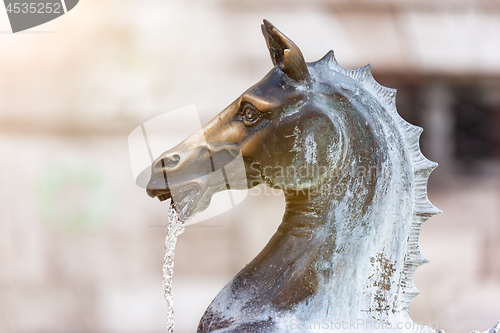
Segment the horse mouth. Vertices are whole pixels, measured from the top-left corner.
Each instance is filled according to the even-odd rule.
[[[166,201],[167,199],[171,199],[175,208],[177,211],[181,219],[185,220],[191,216],[197,208],[197,204],[203,193],[203,186],[194,181],[188,182],[181,184],[164,185],[162,189],[150,183],[147,188],[147,192],[149,196],[158,198],[159,201]]]
[[[171,196],[170,192],[169,191],[168,193],[162,194],[157,196],[157,197],[159,200],[160,201],[164,201],[172,197]]]
[[[149,196],[153,198],[157,197],[160,201],[164,201],[172,197],[170,189],[166,182],[167,181],[159,181],[152,179],[151,179],[147,185],[146,187],[146,191]]]

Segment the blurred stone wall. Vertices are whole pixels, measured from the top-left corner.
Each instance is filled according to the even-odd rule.
[[[449,129],[451,118],[440,118],[439,101],[407,88],[407,96],[420,96],[428,116],[418,116],[411,98],[405,99],[405,83],[418,79],[422,86],[437,87],[426,83],[463,81],[480,86],[500,83],[500,5],[495,1],[398,1],[394,0],[362,1],[228,1],[108,1],[82,0],[69,14],[24,33],[10,34],[6,13],[0,9],[0,221],[0,332],[163,332],[165,323],[161,272],[167,208],[134,184],[127,148],[127,136],[136,127],[152,117],[188,104],[196,104],[203,124],[268,72],[272,65],[260,29],[261,20],[266,17],[300,46],[307,61],[316,61],[332,48],[341,65],[352,68],[370,64],[382,83],[403,88],[399,107],[406,118],[420,120],[430,134],[426,147],[431,159],[454,165]],[[424,227],[420,241],[423,254],[432,261],[416,272],[416,283],[422,294],[413,301],[411,309],[415,322],[435,323],[447,331],[487,330],[500,316],[499,220],[500,186],[499,160],[493,160],[476,176],[454,175],[452,166],[431,176],[431,202],[446,212],[430,220]],[[202,223],[191,226],[179,237],[174,284],[178,332],[193,332],[205,308],[226,282],[257,254],[278,227],[284,207],[282,196],[257,194],[257,188],[237,208]],[[432,149],[447,142],[441,150]]]

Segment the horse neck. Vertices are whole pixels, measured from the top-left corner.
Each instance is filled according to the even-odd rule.
[[[295,307],[294,313],[299,316],[322,314],[324,320],[324,311],[337,318],[358,318],[360,313],[379,318],[386,318],[399,309],[400,282],[406,248],[401,242],[407,238],[412,204],[411,188],[405,187],[407,171],[401,163],[397,163],[387,155],[380,155],[362,159],[359,150],[349,149],[342,173],[343,192],[327,191],[285,193],[286,207],[281,225],[266,247],[245,270],[257,273],[260,286],[266,281],[274,281],[261,302],[270,301],[280,307],[288,307],[308,303],[307,308]],[[359,169],[350,169],[351,161],[357,161]],[[287,295],[287,300],[280,300],[281,295]],[[359,170],[367,171],[360,175]]]
[[[315,194],[309,191],[298,192],[294,192],[290,193],[285,193],[285,200],[286,204],[282,222],[280,228],[284,234],[289,234],[304,237],[309,236],[333,227],[332,223],[328,223],[331,215],[333,195],[327,193]]]
[[[332,199],[329,195],[312,195],[308,193],[293,194],[285,193],[286,207],[282,222],[274,235],[262,251],[234,278],[231,293],[238,294],[237,298],[246,299],[253,309],[272,304],[275,309],[288,310],[317,293],[321,279],[318,275],[317,267],[324,255],[322,251],[324,245],[329,243],[326,238],[332,234],[333,225],[329,219],[330,213],[328,201]]]

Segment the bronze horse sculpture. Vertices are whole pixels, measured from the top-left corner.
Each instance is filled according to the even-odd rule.
[[[418,246],[418,237],[421,226],[429,217],[439,212],[427,199],[427,179],[436,164],[427,160],[419,151],[420,128],[409,124],[398,115],[395,106],[395,90],[380,86],[372,77],[369,66],[354,70],[346,69],[337,64],[331,51],[318,62],[306,63],[299,47],[265,19],[262,28],[274,66],[264,78],[246,91],[198,132],[157,158],[152,165],[152,175],[146,191],[150,196],[165,200],[171,197],[175,188],[181,195],[175,201],[176,210],[185,218],[205,209],[214,193],[225,190],[226,184],[210,180],[210,172],[228,164],[240,153],[246,166],[239,186],[248,188],[261,184],[282,189],[286,200],[286,208],[281,225],[260,254],[236,275],[213,300],[199,323],[198,332],[241,332],[346,331],[355,328],[361,331],[434,332],[431,328],[413,323],[408,314],[409,303],[418,292],[413,285],[412,276],[417,267],[427,261],[421,256]]]

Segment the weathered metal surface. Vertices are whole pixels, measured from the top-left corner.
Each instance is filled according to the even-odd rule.
[[[183,219],[207,208],[213,194],[226,189],[224,181],[212,177],[213,171],[226,166],[241,152],[246,170],[232,170],[232,176],[240,178],[240,188],[252,187],[263,183],[283,190],[286,200],[286,209],[280,227],[260,254],[234,277],[211,303],[200,322],[198,332],[237,332],[348,331],[354,328],[364,332],[389,330],[393,332],[432,332],[431,328],[414,324],[408,314],[409,301],[418,293],[411,279],[416,268],[427,260],[419,252],[418,237],[423,223],[439,211],[428,201],[426,186],[429,175],[436,166],[422,155],[419,148],[419,137],[422,129],[408,123],[397,114],[395,103],[395,90],[383,87],[374,80],[368,66],[354,70],[345,69],[336,62],[332,51],[315,63],[306,63],[299,48],[268,21],[264,21],[263,30],[274,66],[264,78],[246,91],[201,130],[161,156],[153,163],[151,180],[147,190],[149,195],[164,200],[170,197],[173,189],[183,194],[174,202]]]

